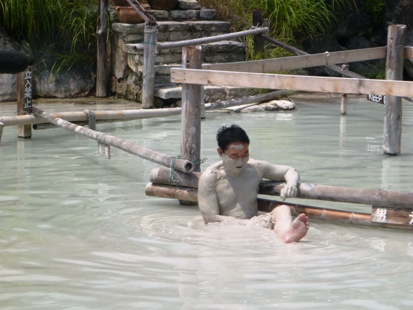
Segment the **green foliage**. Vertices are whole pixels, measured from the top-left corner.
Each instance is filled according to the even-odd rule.
[[[18,40],[26,40],[31,46],[33,50],[39,50],[52,43],[60,50],[66,51],[62,54],[57,55],[61,65],[55,64],[54,68],[58,68],[62,65],[71,67],[80,59],[88,59],[84,61],[90,61],[92,57],[96,54],[96,36],[95,32],[97,20],[96,11],[90,10],[97,5],[96,0],[0,0],[0,22],[9,34]]]
[[[346,5],[355,6],[355,0],[332,0],[328,1],[320,0],[199,0],[201,5],[217,9],[219,18],[225,20],[231,21],[233,29],[237,31],[250,27],[252,23],[252,12],[257,9],[261,10],[265,19],[268,19],[270,26],[270,36],[282,41],[292,43],[320,32],[326,32],[337,23],[337,13]],[[252,40],[246,38],[248,59],[256,58],[251,48]]]
[[[375,24],[379,24],[383,22],[384,17],[383,14],[385,6],[385,0],[366,0],[363,4],[363,8],[367,13],[373,17],[373,20]]]

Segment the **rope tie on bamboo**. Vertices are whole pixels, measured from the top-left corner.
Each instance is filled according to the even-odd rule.
[[[205,161],[209,158],[203,158],[202,160],[201,158],[199,162],[193,162],[194,166],[195,165],[201,164],[206,162]]]
[[[175,170],[174,167],[175,164],[177,159],[179,159],[182,157],[179,155],[176,157],[174,157],[171,163],[170,171],[169,182],[170,183],[175,184],[177,186],[179,185],[179,181],[175,180],[174,175]]]

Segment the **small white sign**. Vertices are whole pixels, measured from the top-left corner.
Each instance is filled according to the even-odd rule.
[[[382,95],[373,95],[369,94],[368,96],[367,94],[367,100],[375,102],[384,104],[384,96]]]

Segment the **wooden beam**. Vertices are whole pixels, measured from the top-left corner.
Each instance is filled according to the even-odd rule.
[[[283,89],[316,92],[341,93],[354,94],[390,95],[412,97],[413,95],[413,82],[364,79],[344,78],[303,76],[293,75],[285,75],[254,73],[232,72],[226,71],[200,70],[176,68],[171,68],[171,81],[175,83],[188,83],[209,85],[222,86],[230,86],[254,88]]]
[[[411,46],[405,46],[404,49],[404,58],[411,58],[409,59],[413,58],[413,47]]]
[[[331,65],[384,58],[386,57],[386,47],[378,47],[374,48],[351,50],[336,52],[328,52],[308,55],[294,56],[253,61],[228,63],[203,65],[203,69],[214,70],[250,72],[265,73],[304,68],[322,66],[331,66]]]

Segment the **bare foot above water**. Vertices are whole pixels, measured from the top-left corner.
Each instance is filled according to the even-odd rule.
[[[295,220],[293,221],[289,230],[283,235],[282,240],[286,243],[297,242],[303,238],[307,233],[309,229],[309,220],[307,215],[303,213],[301,213],[301,214],[297,216]]]

